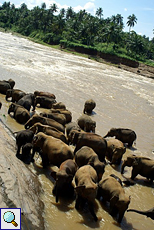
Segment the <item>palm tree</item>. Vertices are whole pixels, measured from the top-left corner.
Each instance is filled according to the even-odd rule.
[[[137,23],[137,19],[135,15],[133,14],[131,15],[130,15],[126,18],[128,19],[127,24],[129,27],[129,33],[131,31],[131,27],[134,27],[135,23]]]
[[[103,15],[103,10],[100,6],[96,11],[96,16],[98,16],[101,20],[101,18]]]

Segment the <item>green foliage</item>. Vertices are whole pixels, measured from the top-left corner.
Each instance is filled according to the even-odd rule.
[[[16,9],[15,5],[5,1],[0,7],[0,26],[6,30],[11,30],[19,33],[25,36],[28,36],[40,42],[43,42],[51,45],[55,45],[59,44],[63,47],[74,50],[78,52],[92,55],[96,55],[100,52],[143,61],[146,62],[150,59],[154,59],[154,38],[150,41],[147,37],[138,35],[133,31],[128,33],[123,31],[124,25],[122,15],[119,14],[103,19],[103,10],[100,6],[96,12],[95,17],[83,10],[80,10],[77,14],[71,6],[66,10],[63,8],[57,13],[58,8],[56,4],[52,4],[47,10],[45,3],[41,3],[41,7],[36,6],[31,10],[28,9],[26,4],[22,3],[20,7]],[[137,22],[137,17],[133,14],[128,16],[127,24],[130,30]],[[153,63],[151,60],[149,63]]]

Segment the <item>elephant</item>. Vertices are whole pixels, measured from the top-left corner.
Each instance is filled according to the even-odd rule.
[[[124,143],[127,143],[130,148],[132,146],[134,141],[136,140],[137,136],[135,132],[136,131],[130,130],[132,129],[118,128],[111,128],[108,132],[104,137],[104,138],[109,137],[111,137],[116,136],[114,137]]]
[[[34,161],[33,158],[33,153],[32,155],[31,150],[33,150],[33,146],[32,143],[26,143],[26,144],[22,146],[22,153],[17,155],[18,159],[19,159],[25,163],[26,164],[31,164],[29,163]]]
[[[154,219],[154,207],[146,211],[141,211],[134,209],[128,209],[127,212],[135,212],[139,214],[144,215],[151,218],[153,221]]]
[[[2,106],[2,102],[0,100],[0,110]]]
[[[48,112],[43,112],[39,114],[41,115],[39,116],[50,118],[56,121],[65,126],[66,122],[66,118],[64,114],[54,113],[50,112],[46,113]]]
[[[92,166],[96,171],[98,179],[98,181],[100,181],[105,171],[105,164],[99,160],[98,155],[95,153],[93,149],[87,146],[84,146],[76,152],[75,157],[75,161],[79,167],[83,166],[84,165],[88,165],[88,164]]]
[[[36,134],[33,140],[33,144],[34,148],[39,148],[41,149],[40,153],[42,160],[43,168],[45,168],[51,164],[59,167],[63,161],[64,161],[68,159],[73,159],[74,155],[72,150],[69,146],[59,139],[55,138],[56,137],[49,136],[43,133],[44,132],[38,132],[40,133]]]
[[[91,119],[88,115],[84,114],[78,118],[77,122],[81,129],[85,131],[85,132],[89,132],[93,131],[91,132],[95,133],[96,123],[96,122]]]
[[[44,96],[50,98],[56,99],[56,96],[54,94],[47,92],[38,91],[34,91],[34,95],[35,97],[40,96]]]
[[[91,114],[93,110],[96,106],[96,102],[92,99],[87,100],[85,101],[83,113],[86,114],[84,113]]]
[[[64,133],[65,133],[65,127],[63,125],[52,119],[43,117],[39,115],[35,114],[26,122],[25,127],[25,129],[27,129],[34,125],[35,123],[39,122],[43,124],[44,125],[48,125],[53,127]]]
[[[10,105],[8,110],[8,114],[13,113],[13,117],[17,122],[21,124],[25,124],[30,118],[30,114],[29,111],[22,106],[15,103],[11,103],[11,105]]]
[[[29,111],[30,111],[31,107],[32,105],[33,107],[33,112],[35,110],[34,101],[34,97],[35,99],[34,94],[30,93],[28,94],[27,94],[20,99],[17,103],[17,104],[22,106]]]
[[[58,202],[59,196],[66,196],[70,198],[71,197],[74,195],[74,188],[72,184],[72,181],[77,170],[77,164],[72,159],[68,159],[61,163],[60,167],[59,168],[58,172],[56,172],[54,176],[55,180],[54,188],[53,189],[53,193],[56,197],[56,203]],[[53,173],[51,173],[51,176],[53,176]]]
[[[113,138],[109,138],[111,139],[107,140],[107,146],[106,157],[111,163],[112,164],[118,164],[118,166],[121,162],[122,157],[125,152],[126,152],[126,148],[123,143],[123,142],[120,141],[120,140]]]
[[[84,165],[78,169],[75,175],[75,182],[76,186],[75,189],[76,193],[76,197],[75,208],[78,210],[83,208],[85,203],[87,203],[91,214],[96,222],[98,219],[95,213],[94,208],[94,204],[97,193],[98,186],[97,185],[98,180],[96,171],[95,170],[91,165]]]
[[[68,123],[72,121],[72,113],[70,111],[66,109],[67,110],[63,109],[53,109],[53,108],[49,110],[53,113],[57,113],[64,114],[66,118],[66,123]]]
[[[21,90],[17,89],[8,89],[6,92],[6,97],[5,98],[7,102],[8,98],[12,97],[11,98],[11,102],[15,102],[14,103],[19,101],[22,97],[26,95],[26,93]]]
[[[117,220],[120,224],[122,220],[125,212],[127,209],[130,203],[130,196],[126,195],[124,190],[123,188],[117,179],[112,176],[108,176],[104,178],[103,177],[101,181],[99,181],[98,188],[97,198],[100,199],[98,198],[102,197],[104,202],[106,202],[106,201],[110,203],[110,211],[112,216],[114,215],[118,215],[118,219]]]
[[[35,96],[34,104],[34,108],[39,104],[41,108],[51,109],[53,104],[57,102],[56,101],[55,99],[44,96],[37,96],[36,98]]]
[[[13,89],[14,85],[15,85],[15,81],[11,79],[7,80],[9,81],[4,80],[0,80],[0,93],[2,94],[6,94],[6,91],[9,89]]]
[[[33,131],[34,134],[41,132],[46,133],[44,134],[52,136],[61,140],[65,143],[67,143],[67,140],[65,134],[57,129],[53,127],[48,125],[44,125],[39,122],[36,123],[28,129],[32,131]]]
[[[81,147],[86,146],[91,147],[95,152],[98,156],[100,161],[105,162],[105,155],[107,148],[107,142],[104,138],[97,134],[91,133],[81,132],[73,130],[72,130],[69,135],[69,139],[73,145],[76,145],[76,147],[74,151],[74,155]]]
[[[54,103],[52,106],[53,109],[61,109],[66,110],[66,108],[65,104],[61,102],[56,102],[58,103]]]
[[[131,155],[127,157],[125,161],[124,159],[121,169],[121,175],[122,173],[123,175],[125,166],[132,167],[131,179],[134,180],[135,178],[138,174],[142,176],[147,178],[152,183],[154,179],[154,160],[150,159],[151,158],[142,157],[134,155]]]
[[[20,151],[21,147],[28,143],[32,143],[34,135],[33,131],[29,130],[21,130],[17,132],[14,132],[16,141],[17,149],[16,156],[18,157],[20,155]]]
[[[66,124],[66,129],[67,139],[69,136],[69,134],[71,130],[74,130],[81,131],[81,129],[77,123],[75,122],[70,122]]]

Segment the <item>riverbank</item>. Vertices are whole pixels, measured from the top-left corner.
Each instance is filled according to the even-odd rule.
[[[0,196],[0,208],[21,208],[21,229],[26,230],[30,230],[34,229],[37,230],[44,229],[44,221],[42,216],[43,204],[40,199],[41,189],[40,181],[39,183],[37,176],[33,174],[25,164],[15,157],[15,140],[12,135],[8,128],[3,124],[0,119],[0,132],[1,136],[0,141],[0,181],[1,185]]]

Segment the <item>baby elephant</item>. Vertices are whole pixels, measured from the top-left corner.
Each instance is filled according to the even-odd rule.
[[[88,164],[92,166],[96,171],[97,172],[98,180],[101,180],[103,173],[104,175],[105,168],[105,164],[99,160],[98,156],[94,151],[93,149],[87,146],[84,146],[76,152],[75,157],[75,161],[79,167],[83,166],[84,165],[88,165]]]
[[[86,114],[84,113],[91,114],[93,109],[96,107],[96,103],[93,99],[89,99],[88,101],[87,99],[84,105],[84,108],[83,113]]]
[[[124,214],[128,207],[130,202],[130,196],[126,195],[124,190],[123,188],[117,179],[112,176],[107,176],[109,177],[104,178],[99,182],[98,189],[98,198],[102,197],[104,202],[107,202],[106,201],[110,203],[110,211],[112,216],[114,215],[118,215],[118,221],[120,224],[123,218]]]
[[[131,178],[133,181],[135,177],[139,174],[142,176],[148,178],[146,179],[150,179],[151,184],[152,183],[154,179],[154,160],[153,160],[149,158],[136,156],[137,155],[129,155],[126,160],[124,160],[122,165],[121,172],[123,174],[125,166],[132,167],[133,167],[132,172]]]
[[[137,136],[135,132],[136,131],[130,130],[132,129],[118,128],[111,128],[108,132],[104,137],[104,138],[109,137],[111,137],[116,136],[114,137],[124,143],[127,143],[130,148],[132,146],[134,141],[136,140]]]
[[[92,166],[88,165],[84,165],[78,169],[75,175],[75,181],[76,185],[75,190],[77,195],[76,200],[75,208],[78,210],[78,209],[83,208],[84,204],[87,202],[90,212],[96,222],[98,219],[94,211],[94,204],[97,193],[97,184],[98,180],[96,171],[95,170]]]
[[[77,122],[81,129],[85,131],[86,132],[91,132],[95,133],[96,124],[97,123],[90,118],[92,117],[87,116],[89,115],[84,114],[78,118]]]
[[[72,197],[74,193],[74,188],[72,184],[72,181],[75,174],[77,170],[77,166],[75,162],[71,159],[67,159],[69,160],[66,160],[61,164],[58,172],[53,175],[54,172],[51,173],[51,176],[55,177],[55,184],[53,189],[53,193],[56,197],[56,202],[58,202],[59,195],[65,196],[63,195],[65,195],[69,197],[71,196]]]

